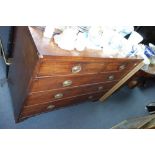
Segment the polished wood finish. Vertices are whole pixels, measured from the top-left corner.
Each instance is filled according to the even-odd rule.
[[[55,89],[65,88],[63,85],[64,82],[68,80],[72,81],[72,82],[69,86],[65,86],[67,87],[71,87],[83,85],[89,84],[93,83],[91,84],[102,82],[118,81],[119,80],[125,75],[125,72],[117,72],[115,73],[104,73],[98,74],[82,75],[78,75],[62,76],[48,77],[44,78],[40,78],[34,79],[31,89],[31,92],[35,92],[44,91],[48,90]],[[111,76],[113,76],[113,79],[110,79]]]
[[[94,74],[100,73],[111,72],[115,72],[125,70],[129,70],[133,67],[134,63],[138,63],[134,60],[130,60],[132,61],[126,60],[123,61],[123,60],[115,62],[114,60],[110,60],[107,62],[106,63],[103,58],[103,61],[104,62],[91,62],[87,61],[83,62],[77,61],[78,62],[72,61],[57,61],[50,59],[46,60],[43,59],[41,63],[40,64],[39,72],[38,72],[37,76],[53,76],[58,75],[81,74],[90,74],[96,73]],[[77,66],[80,66],[81,68],[81,70],[75,73],[71,69]],[[53,67],[50,67],[51,66]]]
[[[42,31],[32,27],[16,27],[15,37],[13,62],[10,68],[9,75],[9,82],[10,90],[12,95],[15,117],[17,122],[24,118],[44,112],[50,111],[58,108],[90,100],[95,100],[99,99],[102,95],[106,93],[114,86],[142,61],[141,59],[126,59],[124,58],[120,59],[116,58],[104,58],[103,55],[104,51],[91,50],[87,49],[81,52],[75,50],[69,51],[61,49],[56,45],[52,39],[50,40],[43,37],[43,33]]]
[[[82,102],[87,101],[95,101],[99,99],[104,93],[105,92],[101,92],[99,93],[92,93],[79,96],[75,96],[75,97],[68,98],[61,100],[59,100],[43,104],[41,104],[30,106],[25,106],[22,112],[20,117],[22,118],[20,119],[27,117],[37,114],[44,112],[47,112],[57,108],[59,108],[71,105]],[[54,105],[54,108],[50,109],[47,108],[51,105]]]
[[[117,83],[117,81],[113,81],[115,82],[100,83],[96,84],[85,85],[69,88],[66,89],[66,88],[55,90],[45,91],[38,93],[32,93],[28,96],[26,101],[26,105],[31,105],[44,103],[53,101],[54,100],[58,100],[55,97],[55,95],[59,94],[63,94],[63,96],[61,98],[63,99],[68,97],[80,95],[93,92],[102,92],[110,89],[113,85]]]

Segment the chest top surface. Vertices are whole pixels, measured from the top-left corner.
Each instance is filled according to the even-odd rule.
[[[56,45],[52,39],[48,39],[43,37],[43,31],[40,30],[34,27],[28,27],[28,30],[31,36],[36,47],[39,54],[39,55],[44,56],[55,56],[70,57],[85,57],[102,58],[107,58],[104,55],[104,51],[101,50],[97,50],[87,49],[83,51],[71,50],[72,51],[66,50],[64,50],[60,48]]]

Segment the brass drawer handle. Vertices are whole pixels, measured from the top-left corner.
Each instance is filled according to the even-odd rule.
[[[72,73],[77,73],[81,71],[81,66],[79,65],[72,67]]]
[[[54,107],[55,109],[55,105],[50,105],[46,108],[49,110],[53,109]]]
[[[72,81],[71,80],[67,80],[63,82],[63,85],[64,87],[72,85]]]
[[[93,97],[92,95],[87,98],[90,99],[90,100],[94,98]]]
[[[124,70],[126,67],[126,65],[124,64],[119,66],[119,70]]]
[[[54,96],[55,99],[59,99],[63,97],[63,94],[61,93],[59,93]]]
[[[110,75],[108,78],[108,80],[114,80],[114,75]]]
[[[99,90],[103,90],[103,86],[99,86],[98,89]]]

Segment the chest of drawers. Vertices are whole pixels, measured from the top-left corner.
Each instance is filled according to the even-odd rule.
[[[103,58],[102,51],[98,51],[88,50],[81,52],[75,51],[71,51],[63,50],[56,46],[52,40],[49,40],[43,37],[43,33],[39,30],[32,27],[16,27],[15,32],[14,45],[13,49],[14,51],[13,62],[10,68],[8,80],[13,103],[14,111],[16,122],[20,121],[26,118],[31,116],[63,107],[90,100],[95,101],[99,99],[121,80],[125,76],[136,66],[143,60],[139,59],[129,59],[107,58]]]

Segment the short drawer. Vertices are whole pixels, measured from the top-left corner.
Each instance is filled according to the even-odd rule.
[[[56,101],[43,104],[30,106],[25,106],[21,114],[20,118],[23,118],[38,114],[43,112],[47,112],[57,108],[59,108],[75,104],[76,103],[78,103],[86,101],[95,101],[99,99],[99,98],[103,96],[104,93],[102,92],[98,93],[94,93],[78,96],[74,97],[61,100],[58,100]]]
[[[69,74],[83,74],[96,73],[113,72],[122,70],[129,69],[136,63],[137,63],[137,60],[131,59],[132,60],[125,59],[127,60],[121,59],[109,59],[109,61],[106,60],[108,59],[103,59],[103,62],[75,62],[69,61],[71,62],[65,61],[67,62],[59,61],[48,60],[41,62],[37,76],[39,77],[42,76],[51,76]]]
[[[117,72],[113,73],[104,73],[96,74],[82,75],[78,75],[62,76],[48,77],[42,78],[38,78],[34,79],[32,84],[31,91],[32,92],[45,91],[47,90],[58,89],[70,87],[81,86],[79,85],[93,84],[101,82],[108,82],[117,81],[121,79],[124,76],[125,72]]]
[[[113,87],[116,83],[115,81],[113,82],[102,83],[96,84],[86,85],[82,86],[69,88],[54,90],[46,91],[42,92],[32,93],[28,96],[26,101],[26,105],[32,105],[44,103],[50,102],[56,100],[62,99],[70,97],[77,96],[94,92],[102,92],[106,90],[108,90]]]

